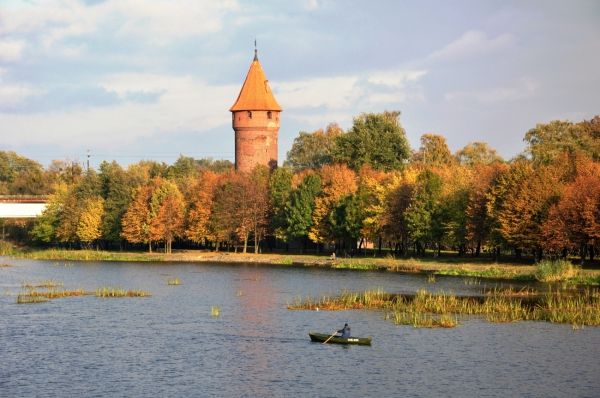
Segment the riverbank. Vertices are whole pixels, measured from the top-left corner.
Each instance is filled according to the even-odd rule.
[[[536,266],[531,263],[516,263],[507,259],[502,262],[495,262],[490,258],[459,258],[449,254],[435,259],[431,257],[417,258],[394,258],[388,254],[385,258],[377,257],[339,258],[333,261],[328,255],[306,254],[299,254],[280,252],[253,254],[249,253],[217,252],[205,250],[178,250],[171,253],[118,252],[87,250],[45,249],[3,245],[0,254],[17,259],[26,259],[68,261],[109,261],[194,262],[253,263],[280,265],[315,266],[339,269],[374,270],[472,277],[535,281]],[[577,275],[568,279],[568,282],[596,285],[600,284],[600,270],[590,269],[578,270]]]

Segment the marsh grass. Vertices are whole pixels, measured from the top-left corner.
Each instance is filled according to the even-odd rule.
[[[12,267],[13,265],[14,264],[6,263],[2,263],[1,262],[0,267]]]
[[[10,243],[4,240],[0,240],[0,255],[12,255],[15,251],[15,250],[14,246]]]
[[[41,297],[49,299],[53,299],[65,297],[81,296],[88,295],[92,294],[85,291],[82,287],[74,290],[61,289],[56,288],[50,288],[49,290],[45,290],[41,291],[34,288],[31,288],[21,293],[19,293],[31,297]]]
[[[41,303],[49,301],[45,298],[40,296],[30,296],[26,294],[18,293],[16,299],[16,303],[19,304],[26,304]]]
[[[96,288],[95,293],[96,297],[105,298],[135,297],[149,297],[150,294],[140,289],[126,290],[120,287],[103,286],[105,287]]]
[[[481,298],[471,297],[459,297],[447,292],[430,293],[423,289],[419,290],[414,296],[390,295],[380,289],[356,293],[345,291],[338,297],[323,296],[319,298],[307,297],[304,301],[299,297],[286,303],[289,310],[316,310],[383,309],[390,313],[387,318],[397,319],[397,324],[419,325],[423,327],[435,327],[435,320],[444,321],[446,327],[452,327],[453,322],[446,322],[447,318],[424,317],[424,314],[444,316],[461,316],[482,315],[490,322],[515,322],[523,320],[544,321],[556,323],[568,323],[581,325],[600,326],[600,291],[588,288],[582,292],[574,291],[565,293],[564,291],[551,291],[540,299],[524,301],[515,294],[491,294]],[[521,292],[518,289],[496,289],[499,292]],[[454,318],[455,324],[459,324],[458,318]]]
[[[397,325],[410,325],[416,328],[439,328],[437,327],[450,328],[461,325],[458,316],[452,316],[443,314],[438,316],[436,315],[424,313],[402,313],[396,312],[394,318],[394,323]]]
[[[220,313],[220,305],[216,305],[218,306],[211,306],[211,316],[218,317]]]
[[[237,296],[242,296],[243,294],[243,292],[242,291],[238,291],[237,294]]]
[[[430,283],[434,283],[436,282],[435,275],[434,273],[429,273],[431,274],[428,274],[427,278],[427,282]]]
[[[374,261],[364,260],[345,259],[343,260],[338,260],[331,266],[332,268],[345,269],[370,270],[378,269],[379,265]]]
[[[172,277],[171,275],[167,281],[167,285],[180,285],[180,283],[178,277]]]
[[[436,274],[444,275],[457,276],[462,276],[478,278],[488,278],[509,279],[513,279],[518,276],[515,272],[503,270],[503,269],[497,266],[493,266],[487,268],[483,270],[474,270],[465,268],[451,269],[445,269],[437,271],[436,270]]]
[[[292,265],[293,263],[293,262],[292,258],[288,257],[285,258],[280,260],[276,262],[276,264],[285,265]]]
[[[104,251],[86,250],[69,250],[52,248],[48,249],[30,248],[23,250],[18,250],[13,248],[9,254],[16,258],[25,259],[81,261],[148,261],[153,262],[165,260],[163,256],[157,257],[151,257],[144,255],[124,255],[120,253],[113,253]]]
[[[537,263],[535,276],[537,280],[544,282],[553,282],[562,281],[577,276],[579,269],[574,267],[570,261],[562,259],[557,259],[555,260],[543,260]]]
[[[44,281],[41,281],[37,280],[34,285],[34,283],[26,283],[22,280],[22,287],[31,288],[36,288],[57,287],[62,286],[65,284],[62,282],[57,282],[52,279],[48,279]]]
[[[505,286],[502,284],[496,285],[492,288],[483,288],[481,291],[482,294],[492,295],[515,296],[534,296],[538,294],[538,291],[533,288],[529,286],[525,286],[518,290],[512,285]]]
[[[468,278],[464,279],[464,283],[467,285],[480,285],[481,283],[481,279],[473,277],[474,278]]]

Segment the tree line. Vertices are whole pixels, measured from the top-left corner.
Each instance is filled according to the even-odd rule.
[[[540,259],[545,254],[564,256],[575,253],[593,259],[600,234],[600,116],[580,122],[558,121],[537,125],[525,133],[526,151],[507,161],[485,142],[473,142],[452,154],[443,135],[423,134],[419,149],[411,149],[399,119],[400,111],[356,115],[347,132],[333,124],[311,133],[300,132],[283,165],[271,173],[267,167],[257,166],[248,176],[234,171],[231,162],[181,157],[172,165],[145,160],[124,168],[115,162],[103,162],[97,170],[85,170],[68,162],[55,161],[47,168],[10,152],[0,152],[0,193],[51,194],[46,210],[34,222],[17,224],[24,230],[23,237],[37,243],[103,247],[118,244],[123,248],[131,244],[147,245],[149,251],[158,246],[169,252],[173,244],[207,247],[217,250],[235,248],[245,252],[252,246],[255,252],[279,242],[298,242],[304,252],[310,245],[319,251],[324,245],[334,245],[336,250],[361,251],[370,243],[380,251],[384,248],[407,257],[411,249],[422,255],[427,247],[437,256],[442,249],[454,249],[461,255],[479,256],[483,249],[498,257],[502,251],[511,250],[519,258],[525,249]]]

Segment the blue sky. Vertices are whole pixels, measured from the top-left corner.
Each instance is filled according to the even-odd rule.
[[[92,167],[107,159],[126,165],[146,158],[172,163],[179,155],[234,160],[234,144],[229,107],[234,103],[252,61],[255,36],[258,42],[259,58],[278,102],[284,108],[279,135],[279,162],[283,161],[299,131],[313,131],[334,121],[346,129],[360,112],[401,110],[401,122],[413,147],[418,148],[421,134],[443,134],[453,152],[472,141],[486,141],[508,159],[524,150],[523,135],[536,124],[564,118],[577,122],[600,113],[600,1],[356,1],[300,0],[296,1],[188,0],[36,0],[24,1],[0,0],[0,150],[12,150],[48,165],[51,159],[78,158],[84,161],[90,149]]]

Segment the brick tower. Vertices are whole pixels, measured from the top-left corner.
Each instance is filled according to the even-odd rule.
[[[232,113],[232,123],[235,134],[235,167],[238,172],[250,172],[256,164],[266,165],[272,170],[277,167],[278,145],[278,132],[280,125],[280,113],[282,109],[276,101],[257,57],[257,51],[255,48],[255,56],[243,86],[235,103],[230,109]]]

